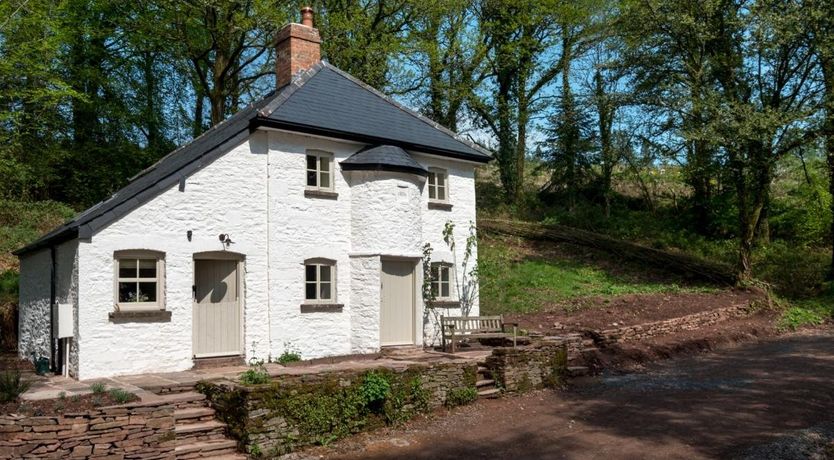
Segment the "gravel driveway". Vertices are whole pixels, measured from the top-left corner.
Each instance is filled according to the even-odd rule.
[[[454,411],[444,416],[416,420],[402,427],[361,435],[311,453],[331,458],[395,459],[520,458],[618,459],[633,458],[689,459],[746,456],[751,452],[761,452],[804,429],[834,421],[834,331],[817,331],[810,333],[782,337],[709,354],[667,361],[651,366],[646,373],[598,377],[566,392],[543,391],[516,397],[484,401]]]

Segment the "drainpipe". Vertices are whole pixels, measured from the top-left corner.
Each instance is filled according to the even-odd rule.
[[[54,245],[50,247],[50,317],[49,321],[50,327],[50,335],[49,339],[50,349],[50,364],[53,372],[57,372],[57,365],[55,339],[56,294],[56,250]]]

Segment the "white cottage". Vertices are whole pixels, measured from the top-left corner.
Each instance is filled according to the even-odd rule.
[[[208,360],[277,357],[289,347],[310,358],[377,352],[385,346],[423,345],[435,336],[422,297],[422,246],[431,242],[440,276],[441,314],[457,314],[453,270],[446,269],[455,259],[442,240],[442,229],[449,220],[462,232],[476,218],[474,169],[491,159],[487,153],[320,59],[320,40],[309,9],[304,9],[302,24],[289,24],[277,34],[276,92],[244,109],[136,176],[126,187],[18,252],[21,261],[19,350],[22,357],[48,356],[56,370],[80,379],[139,373],[185,370]],[[478,314],[477,300],[470,313]]]

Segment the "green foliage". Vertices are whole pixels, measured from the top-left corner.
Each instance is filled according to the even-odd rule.
[[[481,310],[483,314],[521,313],[541,310],[557,302],[584,296],[599,295],[611,296],[629,294],[671,292],[710,291],[709,287],[687,286],[671,282],[648,281],[638,273],[610,273],[607,268],[565,257],[527,257],[515,247],[501,240],[483,240],[479,257],[479,268],[481,275]]]
[[[0,199],[0,270],[3,274],[0,283],[0,299],[5,295],[13,294],[16,300],[16,279],[13,274],[4,271],[7,269],[16,267],[17,259],[9,253],[23,246],[73,216],[74,212],[69,206],[53,201],[29,202]]]
[[[102,394],[106,391],[106,386],[107,385],[102,382],[96,382],[90,385],[90,387],[92,393],[97,395]]]
[[[362,394],[366,403],[370,406],[374,406],[385,401],[389,394],[391,389],[387,378],[380,373],[375,371],[371,371],[365,375],[362,385]]]
[[[444,404],[448,407],[455,407],[465,405],[475,401],[478,397],[477,389],[472,387],[459,387],[457,388],[453,388],[448,391],[446,400]]]
[[[110,396],[117,404],[124,404],[131,401],[137,397],[134,394],[130,392],[120,388],[113,388],[108,391]]]
[[[817,311],[810,309],[797,306],[792,306],[784,313],[778,324],[779,328],[784,329],[795,330],[802,326],[811,325],[819,325],[823,323],[824,317]]]
[[[790,330],[795,330],[803,326],[813,326],[823,324],[824,322],[834,320],[834,284],[828,282],[828,285],[822,288],[819,296],[791,302],[788,307],[783,313],[778,325],[781,329]]]
[[[4,403],[14,401],[22,394],[26,392],[30,387],[30,382],[23,380],[20,372],[16,370],[12,371],[6,371],[0,372],[0,403]]]
[[[284,352],[277,358],[275,362],[283,365],[284,364],[301,361],[302,359],[300,352],[289,343],[284,343]]]
[[[260,367],[254,367],[247,370],[240,374],[239,379],[242,384],[247,385],[259,385],[269,383],[271,380],[269,373],[264,369]]]

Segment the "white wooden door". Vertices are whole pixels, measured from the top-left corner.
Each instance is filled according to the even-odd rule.
[[[402,345],[414,344],[414,336],[415,332],[414,321],[415,290],[414,263],[406,261],[382,261],[381,290],[381,309],[380,320],[381,346]]]
[[[195,271],[194,314],[193,318],[194,336],[194,353],[196,357],[204,357],[234,355],[241,355],[241,323],[238,260],[208,260],[194,259]]]

